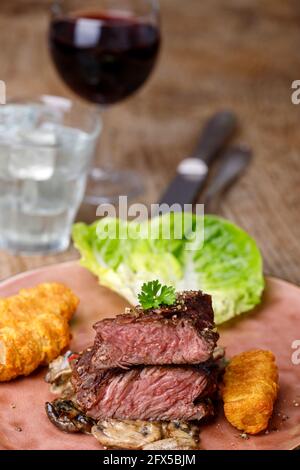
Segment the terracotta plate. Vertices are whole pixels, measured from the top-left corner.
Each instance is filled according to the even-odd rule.
[[[292,354],[296,351],[292,349],[292,342],[300,339],[300,288],[280,280],[269,278],[263,301],[260,307],[255,311],[243,316],[220,330],[221,335],[220,344],[226,347],[227,357],[251,348],[266,348],[272,350],[276,356],[280,372],[280,394],[268,433],[253,437],[246,440],[241,437],[239,432],[226,422],[221,409],[216,419],[209,424],[203,425],[201,432],[201,447],[205,449],[292,449],[300,445],[300,405],[300,365],[293,364]],[[45,368],[26,378],[0,384],[0,449],[99,449],[97,442],[91,436],[65,434],[56,429],[48,420],[44,411],[44,402],[53,399],[44,380]],[[72,262],[44,268],[22,274],[0,283],[0,296],[7,296],[17,293],[20,288],[30,287],[42,282],[51,281],[63,282],[72,288],[82,301],[72,324],[73,338],[70,349],[79,350],[90,344],[93,340],[92,324],[98,319],[120,313],[126,305],[125,301],[110,291],[99,286],[96,279],[87,271],[79,266],[76,262]]]

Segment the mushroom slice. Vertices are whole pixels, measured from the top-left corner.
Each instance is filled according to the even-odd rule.
[[[112,448],[129,449],[142,449],[144,445],[145,445],[158,440],[162,438],[162,431],[160,423],[137,420],[136,421],[128,420],[107,419],[99,421],[91,430],[93,435],[98,441],[101,444],[106,447]]]
[[[142,448],[145,450],[184,450],[195,449],[198,447],[199,435],[199,425],[189,423],[177,421],[176,422],[162,423],[162,430],[164,439],[158,441],[147,445]]]
[[[67,399],[69,398],[70,399],[74,397],[75,393],[73,386],[70,379],[64,383],[59,385],[53,384],[50,387],[50,392],[56,395],[60,395],[63,398]]]
[[[74,394],[74,390],[71,381],[72,370],[70,365],[70,361],[75,354],[68,350],[64,355],[59,356],[49,364],[48,372],[45,377],[46,382],[51,383],[50,389],[51,393],[60,395],[62,398],[66,398],[70,397]]]
[[[191,437],[188,441],[188,439],[167,438],[165,439],[159,440],[143,446],[143,450],[191,450],[197,448],[196,444]]]
[[[60,355],[49,364],[49,366],[48,371],[45,377],[45,381],[49,383],[53,383],[59,379],[62,375],[70,375],[72,372],[70,365],[69,359],[72,355],[72,351],[67,351],[64,355]]]
[[[184,422],[178,421],[168,423],[164,423],[163,428],[163,432],[164,438],[173,438],[181,440],[193,440],[196,446],[199,440],[199,431],[200,433],[199,425],[191,423]]]
[[[92,426],[95,424],[94,420],[84,415],[78,407],[70,400],[57,399],[52,402],[46,402],[45,406],[47,415],[49,419],[56,427],[65,432],[70,433],[76,433],[80,432],[90,434]]]

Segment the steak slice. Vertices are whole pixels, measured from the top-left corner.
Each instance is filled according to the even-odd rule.
[[[143,310],[140,306],[130,310],[130,313],[120,315],[115,318],[102,320],[95,324],[96,336],[91,359],[91,364],[95,370],[118,367],[126,368],[136,365],[195,364],[207,361],[211,356],[219,336],[214,330],[214,317],[210,295],[204,295],[201,291],[188,291],[178,295],[176,304],[155,309]]]
[[[90,373],[86,355],[80,358],[73,367],[72,382],[76,392],[76,400],[80,408],[90,417],[97,420],[108,418],[139,420],[171,421],[176,420],[200,420],[205,416],[212,413],[212,407],[209,403],[205,403],[205,397],[210,396],[216,389],[216,379],[214,373],[210,373],[207,369],[194,366],[155,366],[135,367],[130,370],[114,369]]]

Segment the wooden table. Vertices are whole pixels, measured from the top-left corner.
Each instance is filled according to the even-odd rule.
[[[241,126],[236,141],[251,144],[255,155],[254,163],[245,175],[223,199],[219,207],[219,212],[242,226],[256,239],[263,252],[266,272],[300,284],[300,107],[291,104],[291,82],[300,78],[300,4],[297,0],[211,0],[204,2],[197,0],[161,0],[164,43],[159,63],[149,83],[133,98],[112,108],[107,114],[107,132],[103,147],[110,146],[114,153],[114,166],[134,168],[142,174],[147,184],[146,202],[154,202],[165,186],[180,159],[190,151],[202,125],[208,116],[221,108],[231,108],[237,112]],[[46,35],[50,0],[1,0],[0,13],[0,79],[6,81],[8,96],[49,93],[72,96],[55,73],[48,54]],[[0,252],[0,279],[38,266],[75,258],[77,254],[73,247],[66,252],[58,255],[32,257],[11,255],[5,252]],[[105,165],[105,149],[98,158]]]

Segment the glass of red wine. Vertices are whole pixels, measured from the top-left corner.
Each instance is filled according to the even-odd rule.
[[[52,59],[59,74],[70,89],[82,98],[98,105],[103,109],[128,97],[140,88],[148,78],[154,67],[160,47],[159,11],[158,0],[62,0],[53,2],[51,22],[49,32],[49,42]],[[104,202],[112,201],[119,195],[134,196],[141,190],[141,178],[131,170],[119,171],[106,170],[94,167],[91,171],[85,201],[94,205]]]

